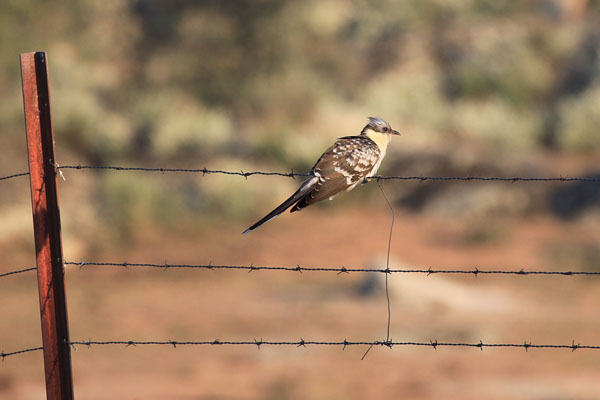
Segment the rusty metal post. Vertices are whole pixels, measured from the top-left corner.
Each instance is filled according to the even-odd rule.
[[[25,53],[20,55],[30,178],[39,295],[47,399],[73,399],[73,388],[65,290],[60,218],[57,187],[57,173],[51,117],[47,63],[45,52]]]

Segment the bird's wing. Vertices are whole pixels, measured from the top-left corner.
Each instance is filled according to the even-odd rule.
[[[312,174],[318,179],[312,189],[303,196],[290,211],[297,211],[316,202],[333,197],[343,191],[347,191],[352,189],[366,178],[378,163],[381,153],[377,145],[370,138],[363,136],[351,136],[338,139],[318,160],[312,170]]]

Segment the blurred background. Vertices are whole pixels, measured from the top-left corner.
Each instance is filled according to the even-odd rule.
[[[157,1],[7,1],[0,2],[0,144],[0,176],[28,171],[18,53],[41,50],[48,54],[57,159],[64,165],[102,165],[308,172],[319,155],[338,137],[358,134],[370,115],[382,117],[403,134],[391,143],[380,174],[411,176],[600,176],[600,0],[374,1]],[[66,260],[253,265],[384,267],[391,211],[374,183],[298,214],[286,214],[246,236],[239,234],[286,198],[300,183],[289,178],[65,170],[59,185]],[[462,398],[467,399],[597,399],[600,359],[595,350],[555,350],[375,348],[360,362],[365,349],[289,348],[142,348],[94,347],[73,352],[75,394],[81,398],[264,399]],[[175,271],[67,267],[67,292],[72,340],[137,340],[384,340],[387,314],[382,281],[360,274]],[[391,268],[526,269],[600,271],[600,185],[596,183],[511,183],[386,181],[383,185],[397,215],[392,240]],[[390,276],[393,340],[572,344],[600,344],[599,283],[594,277]],[[0,273],[35,265],[28,177],[0,181]],[[35,274],[31,273],[0,279],[0,348],[6,352],[41,345]],[[0,397],[34,399],[44,397],[42,354],[38,352],[8,358],[0,367]]]

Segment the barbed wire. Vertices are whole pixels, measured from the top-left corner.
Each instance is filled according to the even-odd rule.
[[[1,358],[3,362],[6,357],[7,357],[25,353],[43,350],[43,347],[36,347],[32,348],[29,348],[16,351],[12,352],[7,352],[1,351],[0,354],[0,360]]]
[[[324,346],[342,347],[342,350],[352,346],[384,346],[390,348],[401,346],[412,347],[432,347],[435,351],[439,347],[457,347],[478,348],[482,351],[486,348],[520,348],[526,351],[530,349],[568,349],[572,351],[581,349],[588,350],[600,350],[600,345],[588,345],[576,344],[574,340],[569,344],[536,344],[526,341],[522,343],[485,343],[481,340],[477,342],[441,342],[434,340],[423,342],[407,341],[403,342],[390,340],[384,341],[350,341],[346,339],[342,341],[325,341],[300,339],[291,341],[270,341],[261,339],[245,340],[238,341],[217,339],[202,341],[178,341],[174,340],[158,341],[124,340],[98,341],[93,340],[81,341],[72,341],[68,344],[78,351],[77,346],[85,346],[89,348],[93,346],[114,345],[122,345],[127,347],[144,346],[171,346],[175,348],[182,346],[255,346],[259,349],[263,346],[291,346],[295,347]],[[41,346],[7,353],[0,351],[0,357],[3,361],[7,357],[43,349]]]
[[[70,165],[57,166],[59,171],[67,169],[84,170],[88,169],[94,170],[132,171],[170,173],[174,172],[191,173],[200,173],[204,175],[215,174],[219,174],[239,176],[246,178],[253,176],[276,176],[293,178],[310,176],[310,173],[297,173],[292,170],[289,172],[239,171],[216,170],[204,168],[193,169],[189,168],[140,167],[108,166]],[[371,180],[395,180],[418,181],[422,182],[429,181],[462,181],[467,182],[476,181],[499,182],[571,182],[575,181],[582,182],[592,182],[596,183],[600,182],[600,178],[590,177],[569,177],[565,176],[551,177],[496,177],[474,176],[451,176],[447,177],[433,176],[387,176],[377,175],[368,179]],[[4,180],[29,175],[29,172],[25,172],[2,177],[0,177],[0,180]]]
[[[386,274],[401,273],[411,273],[431,275],[434,274],[457,274],[472,275],[476,276],[481,275],[512,275],[525,276],[540,275],[563,276],[575,276],[579,275],[588,276],[600,276],[600,271],[568,271],[526,270],[522,268],[518,270],[488,270],[476,268],[470,269],[434,269],[430,267],[426,269],[402,269],[362,268],[334,267],[303,267],[299,265],[293,266],[218,265],[210,263],[208,264],[176,264],[166,263],[162,264],[150,263],[115,262],[99,262],[81,261],[77,262],[65,261],[64,264],[78,266],[81,268],[88,266],[95,267],[121,267],[125,268],[134,267],[162,269],[193,269],[216,270],[245,270],[249,272],[262,270],[269,271],[308,272],[334,272],[338,274],[348,273],[382,273]],[[0,273],[1,278],[37,270],[37,266],[23,269]]]
[[[23,176],[28,176],[29,174],[29,172],[22,172],[24,173],[19,173],[11,175],[0,177],[0,181]]]
[[[37,270],[37,267],[33,267],[29,268],[11,271],[3,273],[0,273],[0,278],[3,278],[12,275],[19,274],[31,271]]]
[[[203,173],[202,175],[213,174],[237,175],[247,178],[254,175],[288,177],[293,178],[297,176],[302,177],[310,176],[310,173],[297,173],[292,170],[286,173],[278,172],[250,171],[252,172],[237,171],[215,170],[204,168],[199,169],[169,168],[126,167],[120,166],[94,166],[69,165],[58,167],[61,169],[88,169],[105,170],[128,171],[159,172],[163,173],[172,172]],[[420,176],[375,176],[370,179],[381,180],[406,180],[429,181],[494,181],[517,182],[550,182],[554,181],[563,182],[575,181],[594,182],[600,182],[600,178],[580,177],[550,177],[546,178],[540,177],[488,177],[472,176],[462,177],[458,176],[448,177]]]
[[[225,341],[218,339],[207,341],[176,341],[172,340],[164,341],[135,341],[131,340],[125,341],[83,341],[71,342],[71,345],[84,345],[90,347],[93,345],[124,345],[128,346],[147,345],[170,345],[174,347],[178,345],[247,345],[260,347],[264,345],[267,346],[289,346],[304,347],[312,345],[323,346],[343,346],[343,348],[350,346],[385,346],[391,348],[395,346],[408,346],[431,347],[435,349],[438,347],[473,347],[482,349],[486,347],[493,348],[523,348],[527,350],[530,348],[544,348],[567,349],[575,350],[580,349],[592,349],[596,350],[600,349],[600,345],[587,345],[575,344],[574,339],[571,344],[567,345],[555,344],[535,344],[526,341],[522,344],[512,343],[485,343],[480,340],[478,343],[452,342],[439,342],[435,339],[428,342],[396,342],[391,340],[387,341],[349,341],[345,339],[342,341],[322,341],[306,340],[302,339],[295,341],[266,341],[262,339],[258,340],[234,341],[229,340]]]
[[[299,265],[293,266],[280,266],[230,265],[203,264],[176,264],[166,263],[162,264],[150,263],[114,262],[99,262],[81,261],[77,262],[65,261],[64,265],[75,265],[81,268],[88,266],[99,267],[105,266],[110,267],[141,267],[163,269],[194,269],[217,270],[247,270],[248,272],[265,270],[270,271],[311,272],[334,272],[339,274],[348,273],[383,273],[387,274],[400,273],[417,273],[429,275],[436,274],[464,274],[477,276],[480,275],[517,275],[521,276],[538,275],[569,276],[581,275],[594,276],[600,275],[600,271],[556,271],[534,270],[528,271],[523,268],[516,270],[488,270],[476,268],[470,269],[433,269],[430,267],[426,269],[394,269],[360,268],[334,267],[303,267]]]

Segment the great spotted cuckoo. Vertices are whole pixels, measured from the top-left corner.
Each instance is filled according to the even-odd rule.
[[[341,192],[351,190],[366,179],[375,175],[386,153],[387,146],[393,135],[400,135],[397,131],[392,129],[389,123],[379,118],[369,117],[369,122],[362,130],[360,135],[341,137],[323,153],[313,167],[308,178],[303,182],[298,190],[280,205],[242,233],[247,233],[279,215],[290,207],[292,212],[298,211],[312,204],[325,199],[332,199]]]

